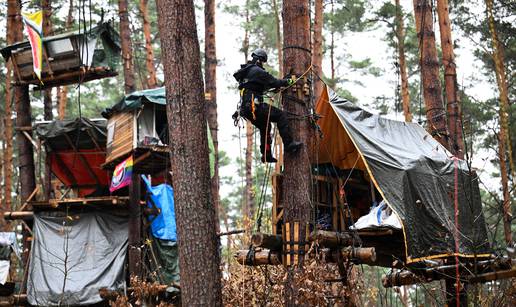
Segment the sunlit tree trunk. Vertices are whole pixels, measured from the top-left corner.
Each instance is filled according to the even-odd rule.
[[[219,223],[220,216],[219,173],[218,137],[217,104],[217,93],[216,78],[217,66],[216,43],[215,6],[215,0],[205,0],[204,18],[205,26],[205,66],[206,100],[207,118],[214,146],[215,163],[214,164],[214,174],[211,180],[211,188],[213,200],[217,218],[216,223],[216,231],[218,232],[220,228]]]
[[[314,94],[317,98],[321,94],[323,86],[322,81],[318,78],[323,76],[322,65],[323,53],[322,55],[323,35],[322,37],[324,11],[323,0],[315,0],[315,8],[313,41],[312,65],[314,72],[318,75],[313,78],[314,86]]]
[[[253,124],[246,120],[246,140],[245,163],[245,201],[243,211],[243,219],[246,230],[249,230],[251,221],[253,217],[255,202],[252,168],[253,158],[253,150],[254,142],[253,138],[254,134]],[[244,59],[246,62],[249,57],[249,44],[250,36],[248,28],[250,23],[249,0],[246,0],[245,9],[245,20],[246,24],[242,49],[244,54]]]
[[[414,0],[414,8],[416,25],[419,41],[421,78],[423,86],[423,94],[425,103],[428,128],[429,133],[440,143],[449,150],[449,136],[446,118],[446,112],[443,106],[442,95],[442,89],[439,76],[439,65],[435,40],[435,34],[433,30],[433,18],[432,9],[430,5],[430,0]]]
[[[514,171],[512,159],[512,151],[509,130],[508,118],[509,104],[507,85],[502,49],[499,42],[493,12],[493,0],[486,0],[486,8],[489,30],[490,31],[493,49],[492,56],[495,66],[495,73],[498,86],[500,103],[499,112],[500,130],[498,136],[499,140],[498,152],[500,163],[501,180],[502,180],[504,220],[504,234],[507,245],[512,245],[513,239],[511,229],[512,212],[511,205],[511,198],[509,190],[509,184],[508,171],[512,171],[514,179]],[[506,155],[509,155],[509,160],[510,170],[507,169],[507,162]]]
[[[331,20],[330,23],[330,35],[331,39],[330,44],[330,52],[331,72],[331,76],[332,82],[335,82],[335,54],[334,50],[335,48],[334,35],[335,37],[335,28],[333,25],[333,20]],[[333,19],[334,11],[334,0],[331,0],[331,11],[332,17]]]
[[[444,68],[445,85],[448,120],[448,126],[450,134],[450,145],[452,153],[463,160],[465,151],[463,139],[462,116],[460,96],[458,86],[455,60],[453,48],[453,42],[451,34],[451,25],[449,15],[448,0],[437,0],[437,12],[438,14],[442,53],[442,60]]]
[[[147,72],[146,85],[147,88],[155,88],[157,85],[156,70],[154,66],[154,53],[152,45],[151,32],[151,26],[149,18],[148,7],[148,0],[140,0],[139,6],[143,21],[143,29],[145,42],[146,56],[146,68]]]
[[[46,37],[52,35],[52,25],[51,21],[52,11],[52,0],[42,0],[41,5],[43,12],[43,36]],[[52,89],[47,89],[43,91],[44,99],[44,120],[52,120],[53,118],[52,93]]]
[[[219,240],[215,230],[216,216],[211,195],[209,156],[207,133],[207,122],[205,108],[204,86],[202,78],[199,44],[196,25],[194,4],[192,0],[157,0],[158,21],[160,33],[167,100],[167,114],[169,125],[172,179],[173,183],[177,225],[181,284],[181,298],[183,306],[222,306]]]
[[[405,34],[402,8],[400,4],[400,0],[395,0],[396,10],[396,33],[398,44],[398,49],[399,65],[401,81],[401,94],[403,110],[404,117],[406,122],[412,122],[412,115],[410,109],[410,100],[408,83],[407,68],[405,56]]]
[[[131,32],[129,24],[128,4],[127,0],[118,0],[119,11],[120,25],[120,35],[122,54],[123,61],[124,81],[124,88],[126,94],[130,93],[136,90],[133,57],[133,51],[131,37]]]
[[[66,108],[68,99],[67,94],[68,96],[68,86],[63,86],[59,88],[58,89],[58,117],[61,121],[65,118],[66,112]],[[69,0],[69,6],[68,13],[65,25],[66,29],[69,30],[73,22],[73,15],[74,5],[73,0]]]
[[[13,80],[13,72],[12,61],[7,62],[6,87],[5,110],[4,124],[5,130],[4,129],[5,150],[3,158],[4,175],[5,207],[8,211],[12,209],[12,192],[13,162],[13,128],[12,111],[13,102],[16,100],[15,95],[17,94],[11,84]],[[20,12],[20,0],[8,0],[7,21],[6,36],[7,44],[10,45],[23,40],[22,31],[22,24]]]
[[[309,119],[302,119],[290,120],[290,125],[294,139],[304,143],[303,149],[294,154],[285,153],[283,191],[282,203],[284,207],[284,223],[299,223],[299,230],[296,235],[293,228],[291,232],[293,236],[305,237],[305,232],[310,219],[310,182],[311,174],[310,163],[307,149],[310,142],[311,128]],[[291,0],[283,0],[283,21],[284,47],[295,46],[299,48],[286,48],[284,52],[284,72],[289,72],[298,78],[302,76],[310,66],[311,61],[310,48],[310,32],[309,1]],[[308,114],[311,94],[303,91],[304,86],[307,82],[306,75],[297,82],[295,86],[288,89],[282,97],[284,109],[288,112],[296,114]],[[299,255],[299,264],[287,266],[287,277],[285,281],[285,306],[295,306],[303,302],[297,301],[299,289],[298,274],[302,271],[303,255]]]

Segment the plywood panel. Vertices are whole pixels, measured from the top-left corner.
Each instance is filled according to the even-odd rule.
[[[108,126],[114,122],[115,124],[113,139],[111,145],[107,146],[107,153],[106,162],[109,162],[132,151],[133,150],[134,132],[134,123],[135,117],[134,112],[125,112],[123,113],[119,113],[110,118],[108,122]]]

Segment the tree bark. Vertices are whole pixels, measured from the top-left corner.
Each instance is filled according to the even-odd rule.
[[[335,82],[335,56],[334,51],[335,47],[334,40],[335,33],[335,29],[333,25],[333,20],[331,20],[330,23],[330,34],[331,38],[330,47],[330,51],[331,71],[331,76],[332,82]],[[334,2],[335,1],[331,0],[331,11],[332,17],[334,14]]]
[[[396,10],[396,34],[398,42],[398,49],[399,65],[401,81],[401,93],[404,117],[406,122],[412,122],[412,115],[410,109],[410,98],[409,94],[408,81],[407,68],[405,56],[405,47],[404,43],[405,39],[405,34],[402,8],[400,4],[400,0],[395,0]]]
[[[314,93],[315,97],[319,97],[322,91],[323,87],[323,82],[318,78],[322,78],[323,74],[322,67],[322,62],[323,56],[322,52],[323,36],[322,37],[323,21],[324,11],[323,0],[315,0],[315,8],[314,25],[313,42],[312,65],[313,69],[317,75],[313,78],[314,82]]]
[[[310,178],[311,174],[309,157],[307,151],[312,133],[309,119],[304,118],[292,120],[289,123],[294,140],[298,140],[304,143],[303,148],[297,153],[293,154],[285,153],[283,191],[282,202],[284,206],[284,223],[290,223],[299,222],[298,238],[304,238],[310,218]],[[309,1],[283,0],[283,13],[284,47],[288,47],[284,53],[284,72],[300,78],[310,66],[311,61],[310,46],[310,34]],[[300,79],[282,95],[283,105],[286,111],[296,114],[309,114],[310,94],[303,91],[309,80],[305,76]],[[287,267],[287,277],[285,287],[285,306],[293,306],[297,304],[299,286],[296,280],[296,274],[302,270],[303,255],[299,255],[299,264]]]
[[[272,6],[274,13],[275,18],[276,34],[276,46],[278,54],[278,69],[280,77],[284,76],[283,75],[283,53],[281,37],[280,17],[277,2],[276,0],[272,0]]]
[[[451,24],[449,16],[449,9],[448,0],[437,0],[437,10],[439,22],[442,56],[442,61],[444,68],[446,99],[448,118],[448,126],[450,134],[450,145],[452,153],[459,158],[463,160],[465,151],[464,147],[462,123],[462,114],[460,96],[458,86],[455,60],[453,48],[453,42],[451,34]]]
[[[126,94],[130,93],[136,90],[134,69],[133,58],[133,53],[131,37],[131,33],[129,25],[129,21],[128,4],[127,0],[118,0],[119,11],[120,25],[120,34],[122,54],[123,61],[124,81],[124,88]]]
[[[206,108],[208,123],[214,146],[214,155],[215,159],[214,164],[214,174],[211,180],[211,187],[212,197],[217,219],[216,220],[216,232],[220,231],[219,221],[220,217],[219,174],[219,170],[218,137],[217,104],[217,95],[216,76],[217,64],[216,47],[215,14],[215,0],[205,0],[205,7],[204,11],[205,15],[205,77],[206,87],[205,92],[207,96],[206,101]]]
[[[175,194],[179,255],[180,272],[182,291],[181,296],[183,306],[222,306],[219,242],[215,229],[216,217],[210,190],[210,174],[204,94],[204,87],[202,77],[199,46],[196,26],[193,0],[157,0],[158,21],[160,32],[167,100],[167,115],[169,124],[172,178]]]
[[[157,83],[156,70],[154,66],[154,54],[152,45],[151,32],[151,26],[149,18],[148,7],[148,0],[140,0],[139,6],[143,21],[143,29],[145,41],[146,57],[146,65],[147,73],[146,84],[147,88],[153,88],[157,87]]]
[[[413,0],[416,25],[419,41],[420,60],[421,78],[423,86],[423,93],[426,110],[426,115],[428,123],[428,131],[434,138],[446,148],[450,151],[449,140],[449,136],[446,118],[446,112],[443,106],[442,95],[442,89],[439,77],[439,64],[437,56],[437,51],[435,43],[435,34],[433,30],[433,15],[429,0]]]
[[[13,101],[16,101],[15,95],[20,93],[12,88],[13,69],[12,62],[10,61],[5,65],[7,66],[6,83],[6,96],[4,124],[5,128],[4,132],[5,146],[6,147],[3,158],[4,176],[4,182],[5,208],[10,210],[12,207],[12,195],[13,159],[13,130],[12,109]],[[23,40],[22,23],[20,12],[21,5],[20,0],[9,0],[8,4],[6,38],[8,46]]]
[[[65,118],[66,114],[67,98],[68,90],[68,86],[63,86],[57,89],[58,96],[57,94],[58,100],[58,116],[59,120],[63,120]],[[73,13],[74,7],[73,0],[69,0],[69,6],[68,13],[65,25],[66,29],[69,30],[73,22]]]
[[[492,57],[495,64],[495,74],[499,90],[500,102],[499,112],[500,130],[498,136],[498,152],[500,163],[500,169],[503,195],[504,225],[504,230],[505,240],[508,246],[511,246],[513,241],[511,229],[512,214],[511,203],[511,199],[509,189],[509,182],[507,166],[506,153],[509,157],[510,172],[514,172],[512,161],[512,152],[511,143],[509,135],[509,129],[508,118],[509,104],[506,77],[502,54],[498,39],[493,12],[493,0],[486,0],[486,10],[488,21],[489,30],[491,34],[492,44],[493,48]]]
[[[255,203],[255,199],[252,168],[253,156],[253,143],[254,130],[253,126],[250,122],[246,121],[246,140],[245,163],[245,189],[244,194],[245,199],[243,217],[244,226],[246,230],[249,230],[252,218],[253,218]],[[249,56],[249,25],[250,23],[249,0],[246,0],[245,9],[245,20],[246,24],[242,49],[244,56],[245,63]]]
[[[51,0],[42,0],[41,5],[43,12],[43,37],[52,35],[53,30],[52,29],[51,17],[52,15],[52,5]],[[45,89],[43,95],[44,93],[44,120],[53,120],[52,103],[52,89]]]

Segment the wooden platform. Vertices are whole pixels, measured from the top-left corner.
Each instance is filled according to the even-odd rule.
[[[73,198],[58,200],[60,199],[51,199],[47,201],[34,201],[27,203],[32,207],[34,211],[40,210],[61,208],[69,206],[78,208],[83,207],[126,207],[129,201],[129,197],[123,196],[105,196],[103,197],[79,198]]]
[[[65,72],[60,74],[50,75],[46,75],[42,76],[41,82],[36,78],[29,80],[18,81],[14,83],[18,85],[34,84],[39,85],[34,88],[35,91],[37,91],[54,87],[82,83],[98,79],[117,76],[119,74],[109,67],[97,67],[90,69],[85,69],[83,66],[80,70]]]
[[[156,174],[165,171],[170,168],[170,160],[169,147],[165,145],[163,146],[151,145],[141,145],[133,151],[134,158],[133,163],[133,172],[141,174]],[[126,159],[129,155],[124,155],[102,165],[102,169],[113,170],[121,162]]]

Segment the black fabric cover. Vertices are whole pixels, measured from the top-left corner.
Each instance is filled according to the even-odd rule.
[[[45,140],[48,148],[52,150],[72,149],[65,136],[66,133],[69,138],[77,149],[92,149],[96,148],[95,142],[100,146],[105,146],[107,134],[107,120],[92,120],[85,118],[77,118],[73,120],[60,120],[44,123],[40,123],[35,126],[38,137]]]
[[[67,216],[60,213],[42,213],[34,214],[34,238],[31,251],[27,288],[28,300],[31,305],[42,306],[53,306],[86,305],[96,303],[101,301],[98,290],[103,287],[114,289],[122,288],[125,283],[124,265],[126,258],[128,239],[128,225],[126,217],[121,217],[101,212],[92,212],[76,214]]]
[[[408,263],[430,258],[455,255],[455,212],[454,208],[455,188],[455,163],[451,154],[418,124],[390,120],[368,112],[330,92],[330,104],[364,159],[370,173],[389,206],[396,212],[402,222],[406,244],[406,254]],[[474,172],[469,172],[466,162],[459,159],[457,163],[458,179],[458,206],[459,256],[471,256],[475,254],[487,254],[491,252],[487,236],[487,232],[483,214],[477,177]]]

